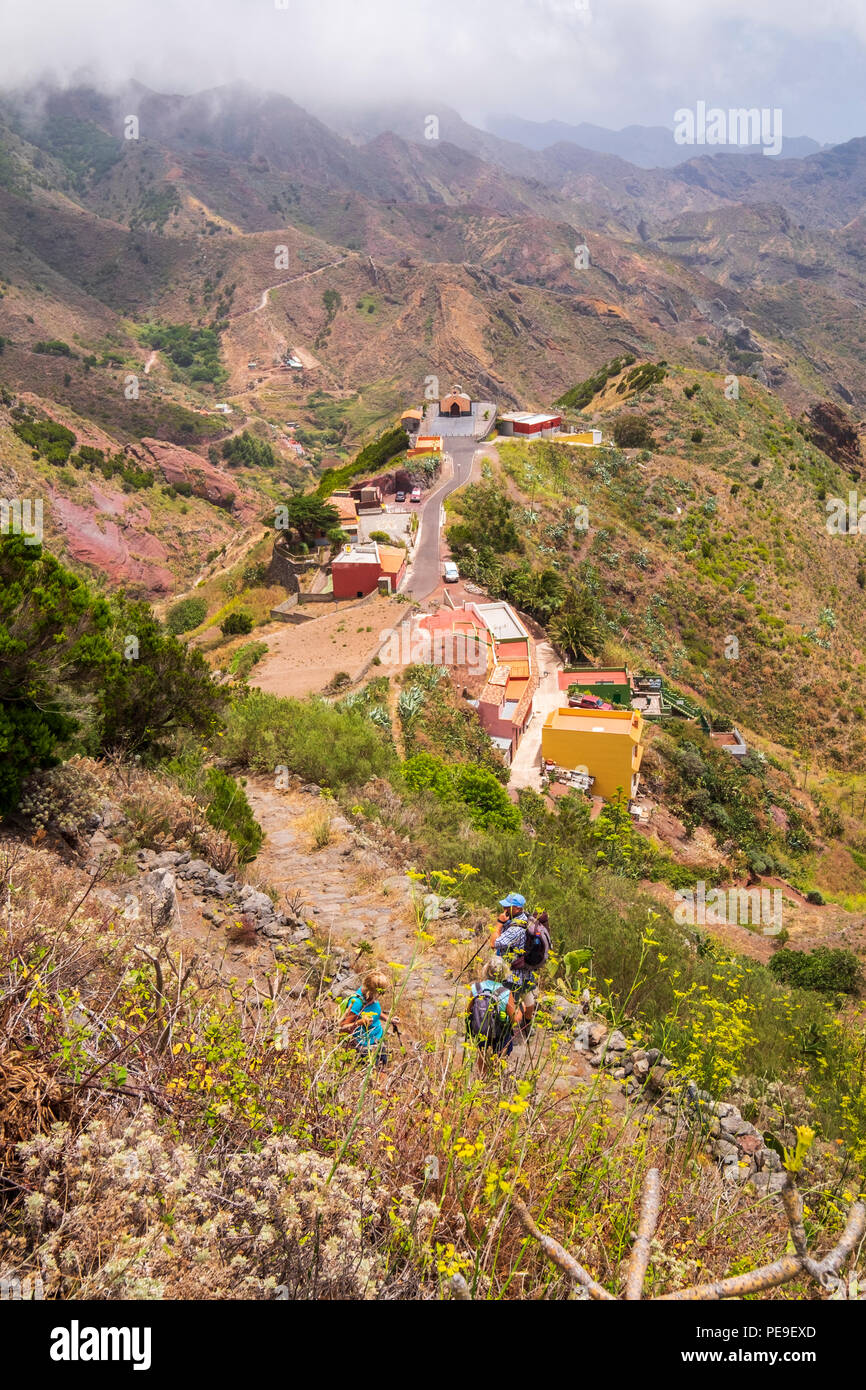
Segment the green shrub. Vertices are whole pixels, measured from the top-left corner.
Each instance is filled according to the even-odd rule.
[[[251,467],[271,467],[280,462],[271,445],[244,430],[241,434],[226,440],[222,445],[222,456],[230,464],[244,464]]]
[[[230,672],[241,680],[245,680],[254,666],[268,652],[268,645],[265,641],[244,644],[234,653],[229,668]]]
[[[655,447],[649,423],[642,415],[622,415],[614,422],[613,435],[616,445],[621,448],[628,448],[651,449]]]
[[[456,798],[467,807],[473,824],[483,829],[496,828],[506,831],[516,831],[521,825],[520,811],[510,801],[503,787],[492,772],[485,768],[461,764],[450,765],[428,753],[418,753],[403,763],[402,772],[405,783],[414,791],[431,791],[440,801],[449,802]]]
[[[862,981],[858,958],[849,950],[820,947],[808,952],[785,949],[776,952],[768,964],[773,975],[785,984],[800,988],[832,993],[854,994],[859,991]]]
[[[222,749],[229,762],[274,775],[274,770],[282,766],[305,779],[330,788],[362,785],[373,777],[385,775],[395,764],[394,750],[385,732],[359,711],[335,709],[320,697],[305,701],[283,698],[253,689],[236,699],[229,713]]]
[[[169,609],[166,618],[166,627],[172,634],[177,635],[190,631],[200,625],[205,619],[207,612],[207,603],[203,597],[189,597],[178,602]]]
[[[227,834],[237,848],[240,862],[248,862],[256,857],[263,841],[263,831],[254,816],[244,790],[244,784],[220,769],[213,767],[208,770],[206,781],[208,797],[206,816],[211,825]]]
[[[239,635],[246,635],[252,631],[253,623],[252,614],[239,610],[229,614],[220,624],[220,630],[224,636]]]

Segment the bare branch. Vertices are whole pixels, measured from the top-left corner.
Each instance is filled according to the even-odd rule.
[[[660,1184],[659,1169],[651,1168],[646,1173],[642,1191],[640,1217],[636,1240],[630,1257],[624,1296],[626,1300],[639,1300],[642,1296],[643,1287],[651,1253],[651,1240],[656,1228],[659,1212]]]
[[[541,1233],[535,1224],[526,1206],[520,1198],[514,1196],[512,1199],[515,1210],[524,1228],[540,1245],[545,1255],[571,1278],[587,1289],[592,1297],[601,1301],[614,1301],[614,1296],[596,1282],[588,1272],[552,1238]]]
[[[729,1277],[710,1284],[699,1285],[659,1296],[649,1301],[711,1301],[720,1299],[740,1297],[782,1285],[797,1276],[803,1268],[801,1257],[794,1255],[786,1255],[773,1264],[742,1275]]]

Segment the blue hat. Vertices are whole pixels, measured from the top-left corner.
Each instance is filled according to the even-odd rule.
[[[500,906],[507,907],[515,906],[520,907],[524,907],[526,903],[525,897],[517,893],[509,893],[504,899],[500,900]]]

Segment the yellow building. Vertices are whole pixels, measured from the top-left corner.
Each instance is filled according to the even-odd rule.
[[[591,791],[607,800],[612,799],[620,788],[630,800],[637,794],[638,777],[643,751],[641,744],[644,720],[639,712],[630,710],[601,710],[588,708],[566,707],[551,711],[546,718],[542,731],[542,754],[544,759],[566,769],[582,769],[595,779]]]

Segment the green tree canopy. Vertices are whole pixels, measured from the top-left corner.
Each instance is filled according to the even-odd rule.
[[[86,585],[39,546],[28,544],[23,536],[12,535],[0,538],[0,815],[16,806],[23,782],[31,772],[55,764],[57,747],[80,727],[80,714],[93,700],[98,684],[119,667],[119,654],[110,639],[111,615],[108,603],[94,596]]]
[[[339,527],[339,513],[335,507],[310,494],[302,494],[291,497],[286,505],[276,508],[275,525],[282,530],[286,523],[297,532],[300,539],[307,543],[319,536],[326,535]]]

